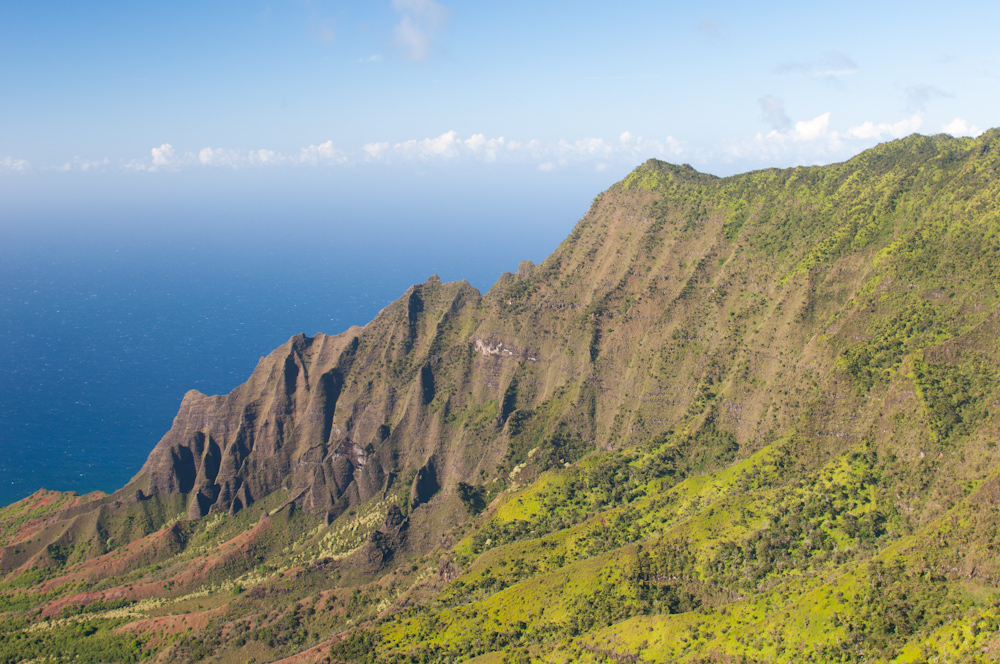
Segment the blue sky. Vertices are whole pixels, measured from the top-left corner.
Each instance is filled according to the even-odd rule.
[[[875,143],[911,133],[973,134],[1000,123],[1000,55],[994,38],[1000,10],[990,2],[835,3],[515,2],[496,3],[418,0],[353,3],[295,0],[265,2],[114,2],[74,3],[2,2],[0,11],[0,176],[40,178],[2,188],[45,192],[60,171],[155,175],[172,172],[269,171],[277,182],[317,168],[362,184],[458,169],[463,177],[509,180],[573,172],[590,182],[611,181],[650,156],[724,175],[756,167],[838,162]],[[128,177],[116,180],[123,189],[140,186]]]

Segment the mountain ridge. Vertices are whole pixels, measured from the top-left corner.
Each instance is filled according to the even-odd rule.
[[[465,282],[417,284],[365,326],[333,336],[296,336],[261,360],[248,381],[228,395],[186,394],[174,424],[127,487],[109,496],[38,495],[4,510],[0,563],[9,596],[52,612],[110,601],[142,602],[155,585],[182,609],[190,593],[221,586],[255,589],[253,598],[209,591],[220,612],[193,637],[144,637],[138,652],[168,659],[203,659],[212,650],[270,658],[323,641],[317,656],[352,661],[510,657],[540,660],[741,657],[769,661],[905,661],[973,609],[981,622],[995,614],[995,485],[1000,247],[999,129],[974,139],[914,136],[878,146],[840,165],[755,171],[722,179],[651,159],[597,197],[567,239],[539,265],[524,262],[482,295]],[[221,638],[244,624],[277,625],[294,613],[296,626],[253,628],[234,651]],[[114,559],[121,570],[110,577],[162,579],[143,590],[100,578]],[[267,598],[281,589],[312,603],[290,613]],[[872,579],[884,579],[882,614],[870,613]],[[1000,646],[976,635],[962,656]],[[759,603],[787,606],[786,619],[759,612]],[[981,524],[977,529],[942,522],[951,513]],[[325,642],[302,624],[342,634]],[[751,623],[764,637],[728,635]],[[64,597],[32,600],[32,587]]]

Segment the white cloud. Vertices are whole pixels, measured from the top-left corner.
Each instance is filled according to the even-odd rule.
[[[216,148],[204,147],[198,153],[198,162],[203,165],[210,166],[228,166],[237,167],[242,163],[243,159],[238,152],[221,148]]]
[[[508,155],[514,157],[521,155],[525,155],[535,159],[541,158],[543,151],[543,146],[540,140],[533,139],[525,143],[515,140],[509,140],[506,147]]]
[[[181,159],[178,159],[174,148],[170,143],[163,143],[158,147],[154,147],[150,149],[151,161],[134,159],[124,164],[125,170],[142,171],[155,171],[165,167],[178,168],[184,165]],[[193,162],[196,157],[188,152],[186,161]]]
[[[870,140],[881,140],[889,138],[901,138],[913,133],[919,129],[923,121],[923,114],[919,111],[912,116],[894,123],[883,123],[875,124],[869,121],[857,126],[848,129],[846,135],[851,138]]]
[[[671,135],[662,140],[654,139],[650,140],[643,137],[634,135],[629,130],[619,134],[619,146],[611,146],[610,154],[621,157],[644,160],[652,157],[666,159],[674,159],[681,158],[687,151],[686,147]]]
[[[165,143],[160,146],[151,149],[152,160],[153,166],[164,166],[170,164],[173,160],[175,156],[175,152],[173,147],[170,143]]]
[[[86,160],[79,157],[75,157],[74,162],[75,167],[84,172],[91,170],[99,170],[108,166],[110,162],[109,158],[106,157],[101,160]]]
[[[273,165],[283,161],[283,157],[274,151],[263,149],[259,150],[251,151],[248,154],[248,160],[251,165]]]
[[[401,21],[394,29],[396,45],[403,49],[409,59],[420,61],[426,59],[429,45],[429,36],[423,31],[415,25],[413,19],[409,16],[404,16]]]
[[[165,167],[180,169],[196,167],[227,167],[235,169],[250,167],[270,167],[285,164],[308,164],[339,163],[346,160],[345,156],[334,148],[331,140],[317,145],[311,145],[301,149],[298,155],[290,156],[270,149],[242,150],[219,147],[203,147],[195,153],[188,151],[180,153],[171,145],[166,143],[151,150],[152,161],[133,160],[122,164],[126,170],[143,171],[155,171]]]
[[[831,112],[792,122],[779,99],[765,98],[759,101],[766,120],[770,116],[774,129],[750,137],[719,140],[710,144],[693,145],[669,135],[662,138],[647,138],[627,130],[614,137],[589,137],[554,140],[519,140],[477,132],[462,136],[455,129],[427,138],[396,141],[372,141],[350,149],[339,148],[330,140],[310,144],[288,154],[269,149],[241,150],[207,146],[195,152],[181,152],[168,143],[151,149],[149,158],[121,164],[125,170],[150,171],[204,167],[256,168],[271,167],[333,167],[363,164],[451,163],[466,165],[478,162],[510,164],[546,172],[564,168],[612,170],[635,165],[652,157],[675,163],[689,162],[717,173],[764,167],[827,163],[846,159],[880,141],[907,136],[920,128],[925,117],[919,112],[894,122],[866,122],[847,128],[835,128]],[[942,129],[955,135],[978,135],[983,130],[958,117]],[[88,162],[78,158],[50,169],[83,170],[106,167],[109,160]],[[9,158],[0,161],[1,171],[27,170],[27,162]]]
[[[316,164],[323,162],[345,163],[349,160],[346,155],[334,147],[332,140],[327,140],[326,142],[316,145],[311,145],[301,149],[299,159],[301,163]]]
[[[836,146],[841,139],[838,133],[829,129],[831,113],[827,112],[812,119],[798,121],[785,130],[774,129],[766,134],[758,134],[752,142],[753,145],[761,146],[759,151],[766,153],[783,150],[784,146],[799,143],[809,143],[816,144],[821,141]],[[730,152],[741,156],[747,144],[730,146]]]
[[[661,140],[647,140],[628,131],[622,132],[616,141],[598,137],[554,141],[526,140],[510,140],[502,136],[489,136],[481,132],[461,137],[454,129],[436,136],[394,142],[372,141],[352,150],[341,149],[330,140],[308,145],[291,154],[265,148],[248,150],[208,146],[192,151],[183,151],[168,143],[152,148],[147,158],[121,162],[118,169],[149,172],[199,168],[325,167],[375,162],[402,164],[409,162],[497,163],[520,164],[532,169],[542,165],[544,170],[570,166],[605,169],[614,165],[629,164],[649,157],[674,158],[685,151],[683,145],[671,136]],[[88,161],[77,157],[58,165],[48,166],[46,170],[86,170],[109,167],[110,160]],[[28,162],[8,157],[0,161],[0,171],[28,170]]]
[[[435,138],[426,138],[420,141],[413,139],[393,145],[394,150],[404,156],[428,159],[437,157],[450,158],[458,156],[458,146],[462,144],[457,138],[457,133],[453,130],[444,133]]]
[[[901,138],[916,132],[922,125],[924,118],[921,111],[895,122],[874,122],[870,121],[842,130],[834,129],[831,113],[826,112],[810,120],[795,121],[786,131],[773,130],[766,134],[758,133],[753,139],[725,141],[715,146],[700,150],[695,155],[698,161],[718,164],[727,163],[735,168],[729,172],[761,167],[823,164],[847,159],[882,141]]]
[[[106,157],[100,160],[90,160],[84,159],[76,155],[72,160],[59,165],[42,167],[45,170],[51,170],[63,172],[67,172],[75,170],[85,172],[93,170],[103,170],[110,164],[110,160]]]
[[[610,154],[614,151],[614,147],[602,138],[583,138],[571,142],[564,140],[560,140],[557,144],[556,149],[556,153],[564,158],[571,157],[604,157]]]
[[[662,144],[656,143],[663,146],[660,154],[667,156],[672,156],[679,157],[683,155],[687,152],[687,149],[683,143],[672,136],[668,135]]]
[[[400,21],[394,28],[394,40],[397,47],[401,49],[407,58],[416,61],[423,61],[428,57],[431,44],[438,30],[446,24],[451,10],[432,0],[393,0],[393,7],[402,15]]]
[[[383,158],[385,154],[390,148],[390,144],[387,142],[373,142],[362,145],[362,150],[367,154],[368,158],[377,160]]]
[[[573,140],[543,141],[536,139],[524,141],[510,140],[502,136],[491,137],[481,132],[462,137],[453,129],[436,136],[395,142],[381,141],[368,142],[353,151],[340,149],[330,140],[301,148],[297,154],[290,155],[267,149],[245,151],[218,147],[205,147],[195,152],[178,152],[170,143],[151,149],[152,159],[147,161],[135,160],[124,165],[128,170],[154,171],[162,168],[219,167],[239,168],[284,165],[320,166],[325,165],[345,165],[366,162],[403,163],[410,161],[435,162],[460,161],[468,162],[542,164],[543,170],[574,165],[605,169],[614,164],[627,164],[653,157],[676,160],[688,154],[688,147],[673,137],[648,140],[629,131],[620,132],[617,141],[598,137],[587,137]]]
[[[464,141],[465,146],[474,151],[476,151],[481,148],[486,144],[487,140],[483,133],[471,135],[472,136]]]
[[[467,148],[477,155],[481,154],[486,161],[493,162],[497,160],[498,154],[506,145],[505,137],[501,137],[488,139],[481,133],[475,134],[463,142],[466,148]]]
[[[974,124],[969,124],[964,119],[956,117],[952,122],[947,124],[942,127],[942,131],[956,137],[967,136],[976,137],[983,133],[983,129]]]
[[[766,134],[758,133],[753,139],[724,142],[716,148],[717,154],[714,159],[729,162],[749,162],[755,164],[771,164],[791,161],[796,164],[809,163],[817,163],[841,148],[842,142],[839,133],[829,129],[831,113],[827,112],[808,120],[797,121],[786,130],[774,129]],[[708,153],[702,152],[700,158],[712,160],[711,148]]]
[[[0,160],[0,172],[24,172],[30,170],[30,165],[28,161],[22,159],[18,159],[8,156]]]
[[[179,159],[176,163],[191,164],[199,164],[203,166],[224,167],[236,168],[270,166],[290,162],[317,163],[321,161],[325,144],[318,146],[310,146],[302,149],[299,156],[293,159],[271,150],[265,149],[245,151],[221,148],[204,147],[196,155],[189,152],[184,154],[183,159]],[[328,142],[331,149],[333,142]]]
[[[814,140],[827,133],[829,127],[830,113],[827,112],[811,120],[796,122],[794,129],[791,134],[793,140],[800,141],[807,141]]]

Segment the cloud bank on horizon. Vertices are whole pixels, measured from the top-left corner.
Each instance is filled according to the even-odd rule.
[[[148,157],[114,163],[106,157],[98,161],[76,159],[59,164],[39,166],[41,170],[69,171],[108,170],[157,172],[213,167],[234,169],[270,167],[283,167],[434,164],[467,162],[521,164],[546,173],[560,168],[591,168],[600,172],[612,165],[634,164],[651,157],[674,162],[723,165],[753,165],[757,164],[814,165],[845,159],[880,142],[904,137],[925,128],[921,111],[895,122],[866,122],[839,131],[830,127],[831,113],[827,112],[814,118],[792,122],[777,105],[773,96],[760,100],[765,114],[782,116],[780,120],[770,120],[775,128],[744,139],[720,140],[711,144],[693,145],[669,135],[661,139],[648,139],[625,130],[615,139],[589,137],[573,140],[541,141],[533,138],[525,141],[476,133],[463,138],[454,129],[433,137],[395,142],[377,141],[350,148],[334,146],[332,138],[288,154],[265,148],[245,150],[220,147],[208,147],[180,152],[169,142],[150,148]],[[985,130],[957,116],[938,130],[956,137],[977,137]],[[34,167],[25,160],[8,157],[0,160],[0,171],[28,173]]]
[[[516,2],[498,8],[462,1],[391,0],[348,7],[320,0],[255,7],[228,1],[209,8],[183,1],[167,7],[73,8],[56,17],[32,5],[5,8],[0,27],[0,58],[12,65],[0,71],[0,86],[6,101],[0,113],[0,175],[23,175],[56,172],[166,172],[198,169],[427,168],[450,164],[503,165],[544,173],[567,169],[622,170],[653,156],[722,175],[758,167],[822,164],[845,159],[877,143],[915,133],[976,136],[1000,121],[1000,58],[991,47],[990,29],[1000,12],[993,4],[962,0],[946,15],[918,3],[905,14],[848,1],[835,16],[820,8],[763,14],[736,2],[681,8],[640,0],[626,10],[553,3],[543,8]],[[179,49],[149,48],[154,43],[185,44]],[[866,23],[851,19],[863,7]]]

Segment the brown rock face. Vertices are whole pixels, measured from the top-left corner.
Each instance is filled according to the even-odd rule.
[[[248,381],[226,396],[207,396],[194,391],[186,393],[171,429],[154,449],[134,482],[145,495],[179,493],[189,495],[188,513],[193,519],[214,510],[237,511],[280,488],[291,489],[312,510],[329,509],[348,492],[369,494],[358,487],[381,486],[383,469],[377,463],[369,467],[364,449],[345,436],[332,422],[343,383],[343,372],[349,368],[352,352],[357,349],[358,328],[334,337],[319,335],[310,339],[300,334],[261,360]]]
[[[428,319],[438,322],[479,300],[479,293],[465,282],[444,285],[434,276],[427,284],[416,286],[365,328],[353,328],[337,336],[296,336],[261,360],[248,381],[227,395],[207,396],[195,391],[186,393],[172,427],[152,451],[145,465],[126,490],[131,494],[145,497],[181,494],[187,497],[187,516],[194,519],[220,509],[235,513],[277,490],[289,490],[292,501],[308,511],[338,514],[346,507],[385,492],[399,466],[423,467],[421,479],[434,471],[426,462],[426,452],[418,451],[416,458],[399,462],[400,457],[414,451],[408,440],[416,437],[428,403],[434,399],[434,378],[430,352],[434,335]],[[415,503],[425,502],[437,489],[436,480],[420,480]],[[401,435],[389,442],[391,429],[400,428]],[[393,380],[376,382],[382,376]]]

